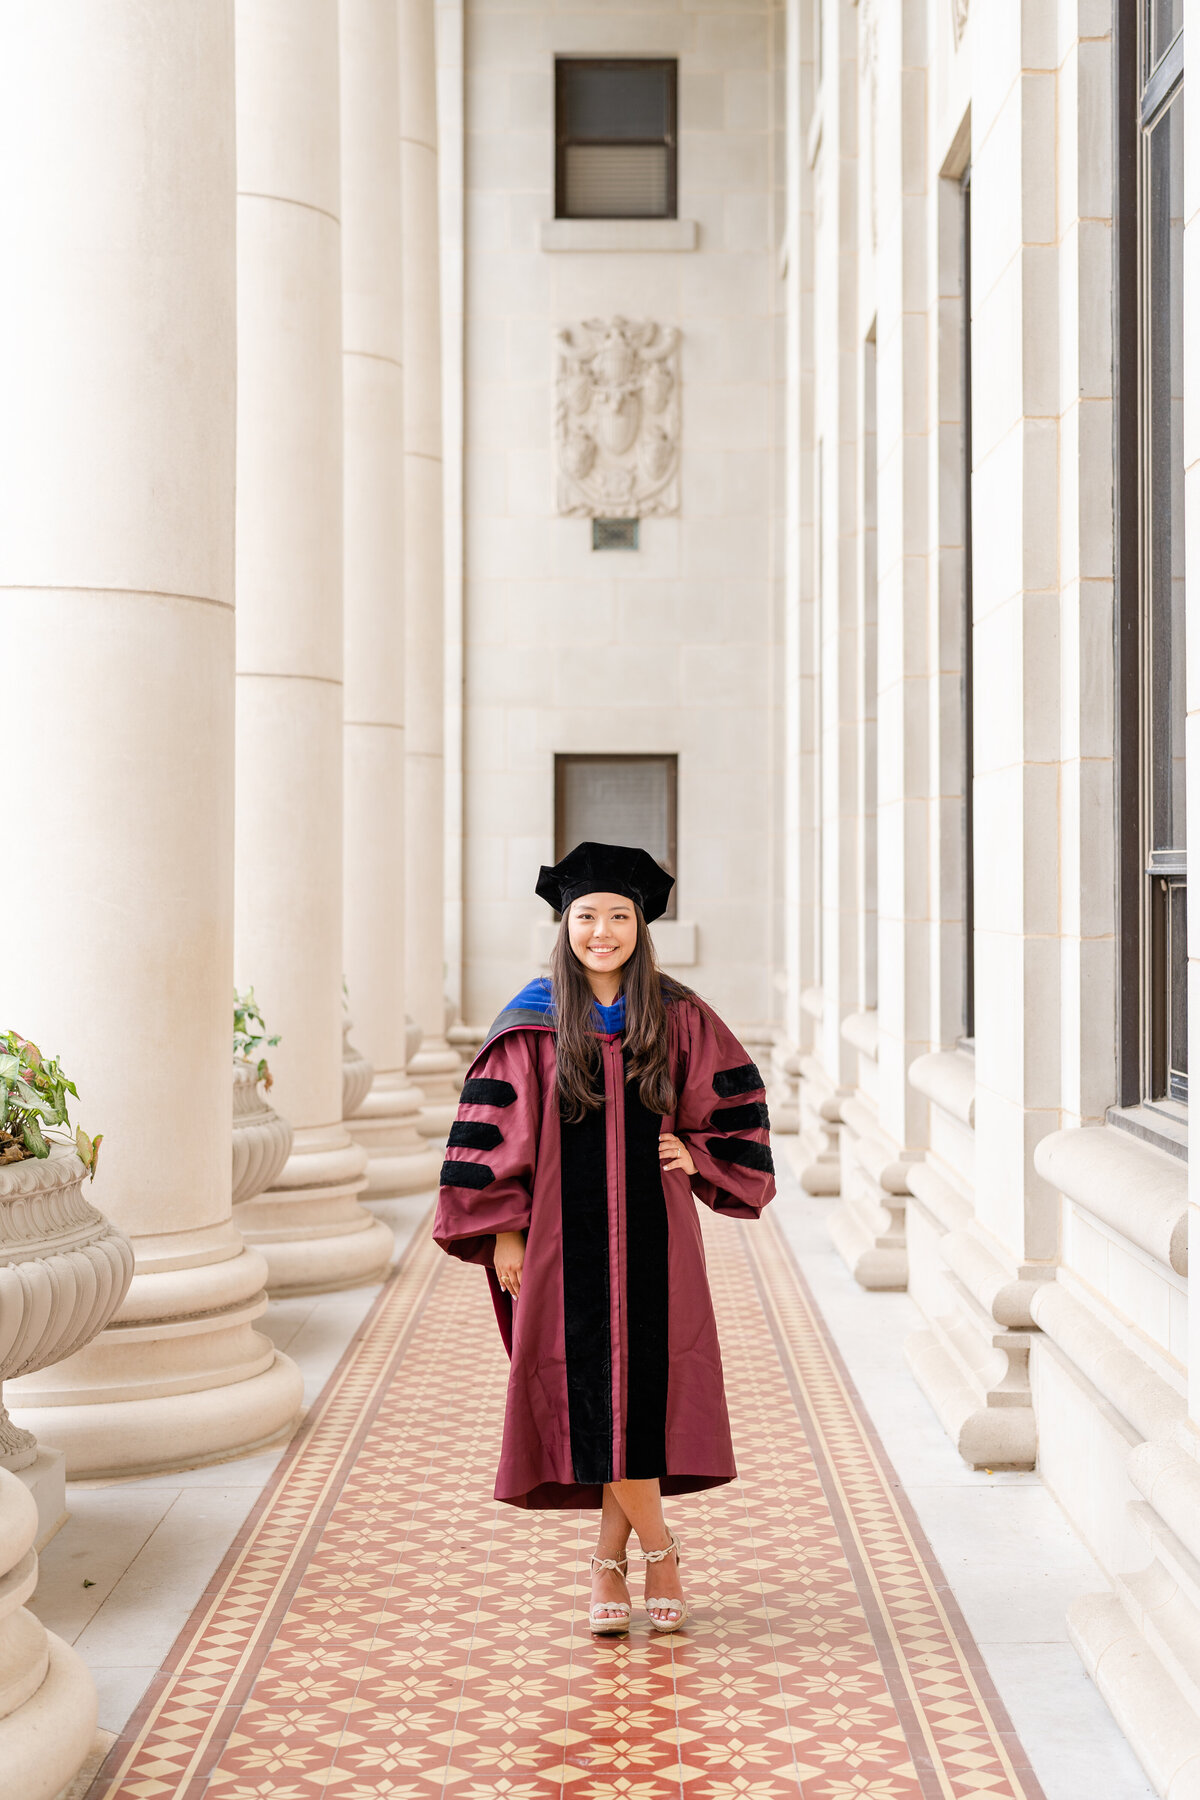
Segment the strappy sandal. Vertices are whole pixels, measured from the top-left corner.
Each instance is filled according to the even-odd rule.
[[[589,1615],[590,1630],[595,1635],[614,1635],[628,1633],[631,1619],[631,1605],[627,1602],[601,1603],[591,1605]],[[628,1570],[628,1558],[608,1559],[593,1555],[590,1560],[592,1572],[597,1568],[615,1571],[626,1577]]]
[[[678,1598],[658,1598],[648,1595],[643,1602],[653,1628],[660,1633],[674,1632],[687,1620],[688,1612],[686,1602]],[[659,1563],[674,1552],[678,1566],[681,1561],[681,1551],[678,1539],[673,1532],[669,1531],[669,1544],[661,1550],[647,1552],[643,1550],[638,1553],[645,1564]],[[662,1611],[669,1610],[674,1616],[664,1619],[655,1618],[653,1608]]]

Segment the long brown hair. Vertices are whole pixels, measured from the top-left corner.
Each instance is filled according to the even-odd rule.
[[[688,988],[661,973],[653,943],[640,907],[633,903],[637,927],[636,945],[621,971],[625,1008],[624,1045],[629,1054],[625,1080],[638,1082],[641,1102],[649,1111],[663,1115],[673,1112],[678,1098],[667,1066],[666,1003],[689,994]],[[584,967],[575,954],[569,941],[569,907],[563,915],[550,960],[556,1030],[557,1081],[561,1116],[573,1123],[604,1104],[602,1084],[598,1084],[599,1055],[593,1011],[594,995]]]

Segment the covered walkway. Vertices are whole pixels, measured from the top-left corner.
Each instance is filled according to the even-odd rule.
[[[952,1564],[944,1574],[883,1442],[898,1426],[916,1449],[919,1436],[888,1402],[889,1376],[857,1329],[854,1307],[864,1304],[875,1336],[880,1300],[862,1295],[821,1247],[820,1206],[785,1181],[781,1199],[758,1228],[705,1219],[707,1253],[721,1325],[741,1482],[671,1504],[684,1545],[692,1620],[679,1637],[657,1639],[637,1619],[628,1640],[592,1640],[585,1619],[589,1517],[519,1513],[490,1502],[506,1369],[479,1272],[442,1258],[420,1227],[212,1578],[91,1788],[92,1800],[311,1800],[424,1800],[428,1797],[611,1800],[786,1800],[899,1800],[962,1795],[1138,1800],[1150,1791],[1070,1651],[1047,1642],[1046,1617],[1061,1617],[1062,1587],[1098,1579],[1032,1475],[971,1476],[932,1430],[915,1492],[943,1496],[932,1512]],[[1003,1488],[1004,1534],[972,1551],[954,1536],[952,1496],[965,1485]],[[958,1564],[966,1611],[1007,1611],[994,1663],[1018,1729],[958,1604]],[[837,1336],[875,1395],[873,1419],[851,1376]],[[838,1320],[835,1338],[803,1274],[807,1264]],[[101,1607],[119,1626],[122,1583]],[[972,1524],[992,1511],[977,1492]]]

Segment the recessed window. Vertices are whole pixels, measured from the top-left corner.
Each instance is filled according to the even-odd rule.
[[[623,844],[643,848],[670,873],[675,874],[677,763],[676,755],[589,755],[563,754],[555,756],[555,860],[559,860],[581,841]],[[676,892],[674,888],[664,918],[676,918]]]
[[[594,60],[562,58],[556,62],[556,113],[557,135],[556,216],[562,218],[676,218],[676,154],[677,64],[672,60],[614,59]]]
[[[617,550],[636,551],[639,545],[638,532],[639,521],[635,518],[593,518],[592,523],[592,549],[596,551]]]
[[[1120,792],[1120,1098],[1123,1104],[1182,1105],[1188,1097],[1186,908],[1184,486],[1183,401],[1184,277],[1183,41],[1180,0],[1124,0],[1118,12],[1119,53],[1115,62],[1125,75],[1119,113],[1117,410],[1118,416],[1118,752]]]

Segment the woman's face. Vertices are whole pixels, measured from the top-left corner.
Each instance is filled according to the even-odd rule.
[[[580,897],[571,903],[568,915],[569,942],[575,955],[587,970],[598,973],[614,971],[628,961],[637,944],[637,923],[635,910],[631,900],[614,894],[598,893]]]

